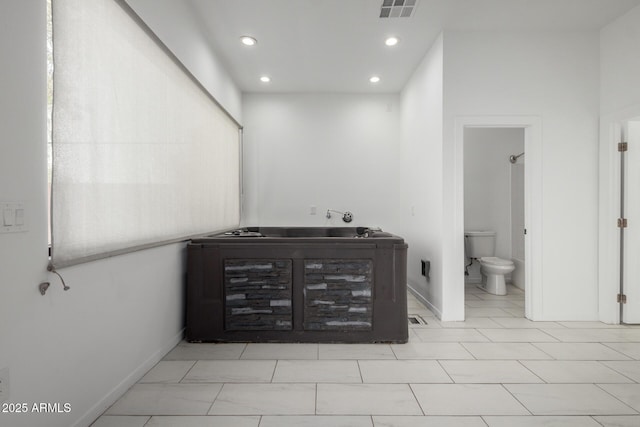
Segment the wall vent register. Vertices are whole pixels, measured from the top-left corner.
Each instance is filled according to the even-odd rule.
[[[381,8],[379,18],[407,18],[411,17],[417,5],[417,0],[383,0]]]

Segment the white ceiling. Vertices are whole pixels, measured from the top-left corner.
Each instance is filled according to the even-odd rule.
[[[597,30],[640,3],[640,0],[420,0],[411,18],[379,18],[382,0],[187,0],[210,40],[211,46],[225,64],[242,91],[247,92],[399,92],[439,33],[444,29],[467,30],[586,31]],[[250,35],[258,39],[258,44],[250,48],[241,45],[239,38],[243,35]],[[395,35],[402,41],[394,48],[385,47],[384,40],[388,35]],[[373,86],[367,79],[374,74],[381,76],[381,82]],[[260,83],[259,77],[265,74],[273,78],[270,84]]]

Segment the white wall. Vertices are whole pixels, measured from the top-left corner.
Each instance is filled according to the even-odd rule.
[[[600,110],[602,114],[614,113],[623,109],[640,105],[640,86],[639,82],[640,68],[640,55],[638,55],[638,44],[640,40],[640,5],[603,28],[600,33],[601,77],[600,85],[601,105]]]
[[[46,19],[45,1],[8,0],[0,3],[0,54],[3,59],[0,69],[0,144],[0,201],[24,201],[29,229],[24,233],[0,234],[0,368],[10,368],[10,402],[30,402],[71,403],[72,413],[44,415],[34,414],[0,415],[0,425],[38,427],[86,426],[159,359],[180,339],[183,326],[183,297],[185,262],[183,244],[171,245],[60,270],[71,290],[64,292],[57,278],[47,272],[46,143]],[[36,286],[42,281],[51,281],[51,286],[45,296],[41,296]],[[220,86],[226,89],[229,79],[220,79]],[[230,90],[239,98],[239,92],[231,86]]]
[[[511,257],[520,260],[524,260],[525,256],[525,231],[526,227],[525,218],[525,171],[526,157],[520,157],[515,164],[511,164],[511,180],[510,178],[511,187]],[[523,288],[525,283],[521,280],[518,285]]]
[[[443,198],[442,129],[443,97],[443,40],[441,35],[431,47],[407,84],[401,95],[401,112],[400,181],[398,189],[400,200],[398,215],[398,233],[404,236],[409,245],[408,256],[408,284],[437,315],[446,317],[447,313],[443,313],[443,238],[442,234],[443,214],[442,202]],[[431,261],[431,272],[429,281],[421,275],[421,259]]]
[[[525,190],[526,186],[525,179],[525,167],[526,161],[525,157],[520,157],[516,163],[511,165],[511,257],[514,264],[515,268],[511,275],[511,283],[520,289],[525,290],[527,280],[526,275],[525,255],[526,253],[526,237],[525,232],[526,228],[525,213]]]
[[[398,95],[324,94],[245,94],[243,100],[245,161],[244,166],[244,212],[243,225],[334,226],[378,226],[395,233],[398,182],[397,174],[399,135]],[[353,212],[354,220],[349,224],[344,223],[339,214],[328,220],[325,216],[327,209]],[[317,215],[310,215],[310,206],[316,206]]]
[[[535,208],[542,210],[542,229],[528,229],[528,233],[540,233],[542,244],[542,277],[537,278],[542,285],[541,320],[594,320],[598,318],[597,284],[598,204],[597,184],[598,164],[599,55],[598,33],[445,32],[445,91],[444,146],[445,182],[455,182],[458,175],[456,153],[448,148],[455,142],[455,119],[467,116],[539,116],[542,124],[542,203]],[[463,225],[461,220],[458,224],[445,224],[445,233],[450,232],[453,240],[462,239]],[[462,249],[458,246],[445,253],[456,259],[462,259]],[[446,305],[444,309],[458,310],[460,302],[451,297],[451,306]],[[454,214],[455,205],[445,199],[445,209]],[[447,293],[459,292],[457,282]],[[450,271],[456,275],[455,264]]]
[[[509,160],[509,155],[518,155],[524,151],[524,130],[520,128],[466,128],[464,136],[464,230],[490,230],[496,232],[496,240],[495,255],[505,259],[512,259],[512,217],[511,213],[512,199],[511,177],[512,173],[512,165]],[[468,278],[477,281],[481,277],[475,263],[473,270],[473,276]]]

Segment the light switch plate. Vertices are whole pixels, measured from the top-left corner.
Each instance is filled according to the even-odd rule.
[[[23,202],[0,202],[0,233],[6,233],[23,232],[27,231],[27,216]]]

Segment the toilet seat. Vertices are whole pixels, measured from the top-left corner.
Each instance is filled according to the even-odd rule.
[[[498,257],[482,257],[481,259],[480,257],[480,262],[487,265],[500,266],[511,266],[515,264],[510,260],[503,259]]]

